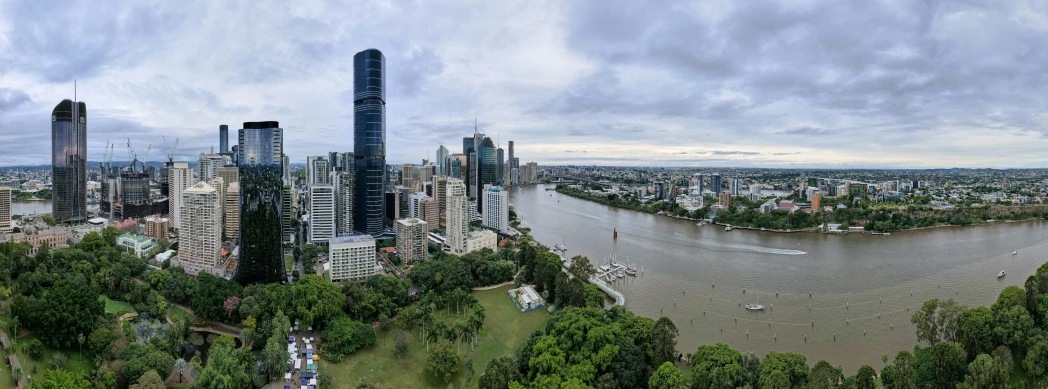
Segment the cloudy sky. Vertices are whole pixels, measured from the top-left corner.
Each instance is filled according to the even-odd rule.
[[[245,121],[278,120],[285,130],[285,149],[295,162],[328,151],[352,151],[352,54],[373,46],[387,57],[387,162],[419,162],[442,144],[460,153],[461,137],[472,133],[475,117],[482,131],[504,143],[514,139],[520,160],[550,164],[812,167],[1048,167],[1048,3],[1039,0],[705,1],[421,1],[202,1],[0,0],[0,166],[50,162],[50,111],[63,98],[73,98],[73,79],[88,108],[89,159],[99,159],[107,139],[119,144],[116,159],[126,159],[126,137],[142,157],[152,143],[151,159],[159,161],[164,137],[181,139],[176,154],[185,159],[218,144],[216,127],[224,122],[236,130]]]

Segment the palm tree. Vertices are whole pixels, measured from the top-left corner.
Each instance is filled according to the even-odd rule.
[[[471,328],[472,332],[476,335],[473,339],[475,345],[479,337],[479,333],[483,325],[483,320],[479,318],[476,314],[471,314],[468,319],[467,326]]]
[[[449,340],[450,340],[456,343],[456,352],[458,355],[460,342],[459,341],[463,336],[465,326],[462,321],[456,321],[449,332]]]
[[[423,305],[419,305],[417,309],[416,320],[420,328],[420,340],[424,341],[425,328],[426,324],[432,321],[432,310],[427,301],[427,303]]]
[[[475,329],[467,323],[467,324],[463,326],[462,331],[463,337],[465,337],[470,344],[471,348],[471,353],[474,349]]]
[[[180,373],[179,382],[181,383],[183,379],[183,376],[187,368],[187,363],[183,358],[179,358],[175,363],[175,367],[179,372]]]
[[[23,371],[21,367],[19,366],[13,368],[11,374],[12,379],[17,383],[19,382],[23,375]]]
[[[442,332],[443,323],[439,321],[434,321],[431,315],[429,315],[428,318],[430,325],[426,333],[426,341],[427,352],[429,349],[429,343],[431,342],[438,341],[441,337],[443,333]]]
[[[79,344],[79,354],[82,358],[82,346],[86,339],[83,333],[81,333],[77,335],[77,340]]]

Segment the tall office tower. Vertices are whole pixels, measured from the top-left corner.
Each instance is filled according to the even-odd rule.
[[[465,161],[466,157],[461,154],[453,154],[448,157],[446,165],[447,172],[447,176],[450,178],[464,179],[464,169],[466,166]]]
[[[184,227],[179,236],[179,260],[188,274],[196,274],[202,271],[210,272],[217,265],[221,255],[222,231],[222,221],[221,202],[218,191],[206,182],[201,181],[186,189],[183,194],[179,218]]]
[[[330,281],[335,282],[357,280],[363,280],[377,273],[375,260],[376,242],[370,235],[362,234],[331,238],[329,248],[330,268],[329,275]]]
[[[285,155],[282,155],[282,172],[283,170],[282,183],[285,185],[293,185],[293,181],[291,177],[290,160],[289,156]]]
[[[538,166],[536,162],[527,162],[526,166],[528,170],[528,182],[536,182],[538,179]]]
[[[415,185],[418,181],[418,170],[416,166],[411,164],[404,164],[400,166],[401,176],[401,185],[410,189],[414,191]]]
[[[406,264],[412,264],[424,260],[427,252],[428,244],[427,232],[429,230],[425,221],[415,218],[404,218],[399,220],[395,223],[396,237],[396,246],[398,257]]]
[[[59,222],[74,222],[87,220],[87,204],[86,173],[87,169],[86,126],[86,104],[65,99],[54,108],[52,115],[52,216]]]
[[[484,189],[484,198],[482,215],[483,219],[483,223],[484,227],[493,228],[503,232],[509,230],[508,209],[508,195],[501,186],[493,186],[487,185]]]
[[[445,146],[440,145],[436,152],[436,161],[437,165],[435,173],[437,175],[448,175],[447,166],[447,161],[449,154],[449,150]]]
[[[226,165],[225,157],[219,154],[210,154],[200,153],[199,157],[198,174],[199,180],[202,181],[208,182],[216,176],[216,168],[221,167]]]
[[[427,233],[434,230],[438,229],[440,224],[440,208],[438,202],[432,197],[427,197],[421,201],[419,205],[419,218],[423,220],[427,223]]]
[[[385,130],[385,58],[379,50],[369,49],[355,54],[354,59],[354,144],[355,192],[356,202],[353,206],[355,230],[376,236],[383,232],[384,199],[383,194],[386,182],[385,157],[386,153]]]
[[[182,229],[180,221],[183,192],[190,186],[192,179],[192,174],[187,162],[176,162],[170,167],[168,172],[169,192],[168,200],[169,208],[169,218],[171,222],[171,226],[176,229]]]
[[[504,174],[506,164],[504,158],[504,151],[501,147],[496,149],[496,156],[497,160],[496,165],[496,182],[500,184],[500,185],[505,182],[505,172]]]
[[[224,222],[224,230],[227,239],[237,239],[239,236],[239,217],[240,213],[239,192],[239,182],[233,182],[227,185],[225,196],[223,200]]]
[[[519,177],[520,175],[520,169],[515,167],[510,169],[511,184],[516,185],[520,183]]]
[[[417,172],[418,182],[420,183],[419,187],[423,187],[427,184],[432,182],[433,177],[435,176],[436,166],[432,165],[425,165],[417,168]]]
[[[475,156],[476,146],[475,140],[477,133],[472,137],[463,137],[463,146],[462,150],[463,162],[461,165],[461,170],[460,177],[463,181],[467,189],[467,196],[474,193],[472,184],[475,180],[476,170]]]
[[[466,249],[466,240],[468,236],[470,224],[469,209],[469,203],[466,193],[466,188],[463,180],[452,178],[447,179],[446,204],[446,242],[453,254],[464,254]]]
[[[219,141],[220,145],[220,153],[230,153],[228,142],[228,125],[223,124],[219,126],[220,137]]]
[[[734,196],[739,196],[741,191],[741,182],[739,178],[732,178],[730,184],[730,193]]]
[[[514,148],[514,141],[508,141],[508,163],[509,165],[508,169],[510,177],[506,180],[512,184],[518,184],[520,181],[519,173],[520,171],[519,159],[515,157]]]
[[[12,219],[12,187],[0,186],[0,232],[5,232],[13,230],[11,219]]]
[[[235,278],[242,284],[266,283],[279,282],[286,279],[283,264],[282,244],[284,240],[283,207],[284,192],[282,182],[283,132],[277,121],[245,122],[244,128],[239,130],[237,159],[239,168],[240,218],[240,261]]]
[[[483,196],[481,192],[485,185],[497,185],[497,151],[491,138],[485,138],[478,152],[478,178],[477,185],[481,190],[476,194],[477,204],[477,212],[483,211]]]
[[[509,142],[508,140],[508,160],[511,161],[513,160],[515,156],[514,151],[514,141],[510,140]],[[511,168],[517,166],[512,166],[512,162],[511,164]]]
[[[698,186],[698,191],[700,195],[704,190],[704,179],[702,174],[694,174],[694,179],[696,182],[694,186]]]
[[[237,167],[233,165],[227,165],[215,168],[215,176],[223,179],[223,183],[228,186],[230,184],[234,182],[239,182],[239,171]]]
[[[713,192],[715,197],[721,193],[722,187],[722,178],[719,173],[715,173],[710,176],[710,188]]]
[[[173,162],[168,161],[160,168],[158,173],[159,179],[157,180],[160,185],[160,194],[165,197],[169,196],[169,185],[168,181],[169,175],[169,169],[173,166]],[[103,184],[107,181],[108,177],[104,171],[102,175]]]
[[[327,156],[311,156],[307,158],[307,185],[330,185],[331,162]]]
[[[434,176],[432,183],[432,190],[433,196],[438,205],[439,209],[441,213],[446,209],[447,184],[448,176]]]
[[[331,185],[321,185],[317,184],[310,187],[310,214],[309,227],[310,237],[309,241],[313,244],[326,244],[330,238],[336,236],[336,195],[335,187]]]

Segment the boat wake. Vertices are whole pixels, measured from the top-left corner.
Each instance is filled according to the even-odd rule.
[[[742,252],[748,252],[783,255],[806,255],[808,252],[798,250],[782,249],[750,245],[737,245],[727,244],[722,246],[729,249],[733,249]]]

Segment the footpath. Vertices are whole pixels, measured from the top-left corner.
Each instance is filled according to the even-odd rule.
[[[8,357],[11,368],[11,372],[17,369],[21,369],[19,361],[16,354],[12,353]],[[11,347],[11,343],[6,333],[0,331],[0,343],[2,343],[3,348],[7,349]],[[16,388],[22,388],[28,385],[28,383],[23,370],[23,374],[16,386]]]

